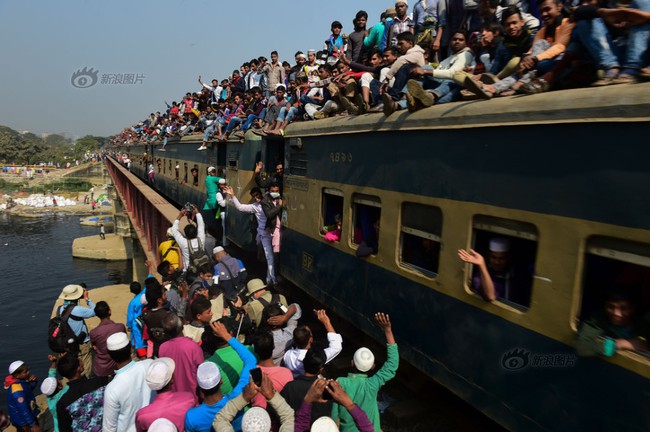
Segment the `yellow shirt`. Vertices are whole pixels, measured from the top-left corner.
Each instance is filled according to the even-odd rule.
[[[169,262],[177,269],[181,268],[180,265],[180,260],[178,252],[175,250],[171,250],[167,253],[168,249],[172,247],[179,247],[174,240],[166,240],[168,241],[161,242],[159,246],[158,251],[163,261],[165,260]],[[167,254],[165,257],[165,252]]]

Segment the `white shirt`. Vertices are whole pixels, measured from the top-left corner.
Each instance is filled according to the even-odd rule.
[[[229,199],[237,210],[244,213],[250,213],[255,215],[257,219],[258,224],[257,231],[257,237],[268,236],[270,235],[265,229],[267,218],[262,208],[261,203],[256,202],[252,204],[241,204],[238,200],[236,196],[229,195]]]
[[[307,349],[301,349],[293,348],[286,352],[283,359],[285,366],[292,371],[294,378],[305,373],[303,364],[303,360],[307,352]],[[329,342],[329,346],[324,349],[326,356],[326,364],[335,358],[342,350],[342,336],[337,333],[328,333],[327,336]]]
[[[180,220],[176,219],[174,222],[171,229],[175,240],[179,246],[181,250],[183,258],[184,269],[188,270],[190,263],[190,259],[188,241],[179,229]],[[201,242],[201,243],[204,248],[206,240],[205,226],[201,213],[196,213],[197,230],[198,232],[197,237]],[[194,239],[192,239],[192,245],[194,250],[199,250],[198,242]]]
[[[104,406],[102,432],[136,432],[135,421],[136,412],[150,403],[152,394],[152,390],[147,385],[145,379],[147,369],[153,360],[149,359],[137,362],[132,362],[117,371],[114,379],[106,386],[104,394]]]

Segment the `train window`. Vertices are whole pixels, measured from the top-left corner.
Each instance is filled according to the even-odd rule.
[[[378,252],[379,233],[381,212],[381,200],[377,197],[359,194],[355,194],[352,199],[353,203],[353,224],[354,230],[351,234],[352,243],[357,245],[357,256],[364,257]]]
[[[184,170],[183,183],[186,184],[187,184],[188,180],[188,164],[186,163],[184,163]]]
[[[160,158],[158,158],[156,162],[157,162],[157,172],[160,173],[161,173],[162,167],[162,162]]]
[[[198,186],[199,184],[199,172],[198,165],[194,165],[194,166],[191,171],[192,177],[192,185],[194,186]]]
[[[168,171],[171,175],[172,171],[172,163],[171,158],[168,162]]]
[[[232,169],[237,170],[238,169],[239,153],[238,151],[229,151],[227,154],[227,159],[228,167]]]
[[[437,275],[441,245],[442,211],[438,207],[406,202],[402,204],[400,243],[400,264],[430,277]]]
[[[582,286],[582,300],[579,313],[577,317],[580,322],[587,320],[595,322],[605,331],[604,335],[616,338],[631,339],[634,334],[648,338],[649,334],[639,334],[639,324],[644,324],[647,330],[647,320],[650,309],[650,245],[597,236],[589,239],[586,246],[585,263]],[[630,319],[627,325],[611,322],[605,313],[605,304],[614,299],[621,300],[627,299],[630,305]],[[642,323],[642,317],[647,319]],[[644,351],[648,349],[647,345]]]
[[[326,240],[334,242],[338,242],[340,240],[342,231],[342,222],[343,206],[344,200],[342,191],[336,189],[324,188],[322,192],[322,209],[321,230],[321,234],[324,235]]]
[[[485,281],[480,268],[477,264],[476,256],[471,257],[467,260],[472,264],[471,278],[469,285],[471,289],[487,299],[493,299],[520,309],[527,309],[530,305],[532,285],[537,248],[538,233],[536,227],[529,223],[480,215],[476,215],[473,222],[473,249],[482,256],[493,285],[494,289],[490,291],[489,282]]]
[[[178,161],[177,160],[175,167],[175,178],[178,182],[179,181],[180,171],[180,166]]]

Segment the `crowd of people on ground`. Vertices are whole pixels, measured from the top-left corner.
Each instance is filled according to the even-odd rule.
[[[305,323],[305,312],[299,304],[289,302],[279,286],[275,268],[279,246],[282,203],[280,192],[282,166],[265,178],[261,174],[263,166],[258,163],[255,175],[260,186],[253,191],[253,204],[240,204],[223,178],[217,177],[215,168],[209,168],[210,195],[215,199],[207,199],[202,214],[213,218],[222,200],[233,210],[255,214],[260,242],[268,262],[266,281],[249,277],[245,265],[224,248],[221,235],[216,238],[206,232],[203,216],[196,205],[185,205],[157,248],[159,263],[156,267],[147,261],[150,273],[142,284],[135,280],[129,287],[133,295],[125,316],[115,317],[107,301],[93,302],[85,285],[66,285],[59,298],[63,301],[48,329],[50,371],[39,387],[49,406],[49,415],[40,415],[35,400],[39,382],[23,361],[11,362],[5,382],[10,420],[20,431],[299,431],[358,430],[368,432],[381,429],[377,395],[382,386],[397,374],[399,355],[388,314],[376,313],[374,319],[384,332],[387,345],[387,361],[372,375],[376,360],[372,351],[364,346],[354,353],[350,374],[333,380],[323,377],[324,368],[341,353],[344,343],[325,310],[313,310],[314,319],[322,325],[326,337],[319,341],[313,327]],[[89,331],[85,319],[99,317],[100,325]]]
[[[379,23],[368,26],[368,12],[359,11],[353,19],[351,33],[343,33],[343,23],[334,20],[322,50],[296,51],[293,64],[281,60],[277,51],[270,52],[270,60],[262,56],[247,61],[226,78],[205,82],[198,76],[199,90],[187,92],[180,102],[166,103],[166,110],[157,112],[117,135],[112,143],[121,145],[162,140],[163,151],[169,137],[202,133],[204,141],[198,150],[205,150],[207,142],[241,138],[248,129],[260,135],[282,135],[287,125],[293,121],[319,119],[339,115],[356,115],[368,112],[382,112],[387,115],[404,108],[412,112],[438,104],[461,100],[543,92],[569,88],[633,83],[650,78],[648,44],[650,40],[650,3],[646,0],[627,2],[540,0],[410,0],[400,0],[382,13]]]

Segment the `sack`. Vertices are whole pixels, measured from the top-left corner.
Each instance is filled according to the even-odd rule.
[[[68,305],[61,315],[61,309],[58,307],[56,316],[50,319],[48,327],[48,343],[50,350],[57,353],[74,352],[79,352],[79,341],[80,337],[77,337],[68,322],[75,306],[73,305]]]
[[[198,245],[198,249],[194,249],[192,245],[193,241],[188,238],[188,247],[190,259],[190,266],[189,266],[192,271],[197,272],[199,267],[205,264],[210,264],[211,260],[209,256],[206,252],[201,240],[197,238]]]

